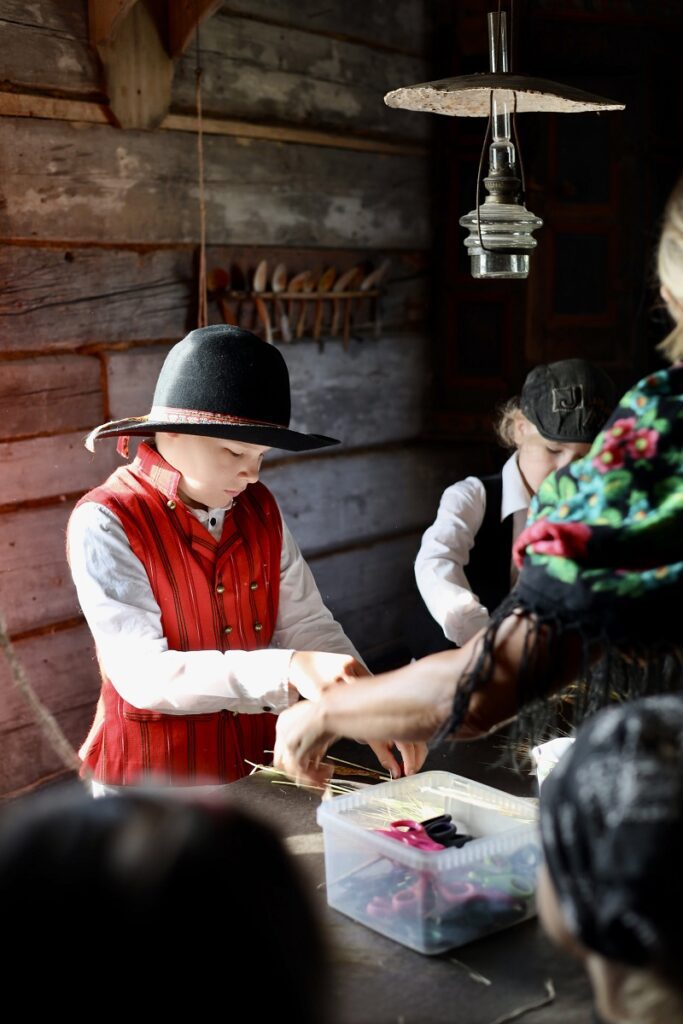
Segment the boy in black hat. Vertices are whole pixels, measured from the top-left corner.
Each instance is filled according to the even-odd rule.
[[[246,330],[217,326],[197,329],[172,348],[160,373],[149,415],[110,422],[94,429],[85,442],[90,451],[101,438],[118,436],[120,453],[127,455],[129,435],[145,436],[134,460],[80,500],[67,528],[69,559],[81,606],[95,640],[103,682],[95,721],[80,753],[98,788],[128,785],[148,780],[167,785],[223,784],[249,774],[248,761],[263,763],[274,742],[274,716],[302,696],[313,700],[327,687],[367,673],[357,653],[323,603],[312,576],[269,491],[258,480],[262,457],[272,446],[295,452],[339,443],[330,437],[290,431],[289,375],[281,353]],[[425,751],[411,744],[401,747],[406,773],[419,769]],[[382,763],[396,775],[401,771],[388,745],[374,746]]]
[[[480,478],[471,476],[447,488],[442,496],[436,520],[424,534],[415,567],[418,588],[434,622],[424,615],[424,622],[416,624],[415,656],[422,656],[454,645],[462,646],[489,622],[489,613],[505,598],[517,576],[512,560],[512,546],[525,524],[530,501],[547,475],[586,454],[615,405],[616,394],[613,383],[605,371],[582,359],[568,359],[538,366],[529,372],[520,395],[502,407],[496,429],[503,446],[516,449],[498,474]]]

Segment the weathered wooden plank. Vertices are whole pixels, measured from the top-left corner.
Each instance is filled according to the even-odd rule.
[[[15,651],[24,669],[29,682],[39,699],[51,713],[58,715],[71,709],[90,706],[93,712],[99,689],[99,674],[90,633],[85,624],[77,627],[26,639],[15,643]],[[30,726],[34,721],[32,710],[12,681],[6,657],[0,658],[0,732]]]
[[[199,236],[195,137],[184,133],[123,132],[97,125],[74,126],[61,122],[5,118],[0,120],[0,173],[5,199],[0,216],[0,236],[11,239],[141,243],[196,242]],[[260,244],[340,246],[380,248],[428,248],[430,234],[428,210],[428,166],[425,158],[366,153],[215,136],[205,139],[206,221],[209,244]]]
[[[401,532],[420,529],[433,520],[440,495],[446,485],[461,476],[462,455],[448,452],[426,452],[422,446],[407,445],[403,447],[302,460],[293,459],[281,466],[264,465],[262,480],[273,492],[279,502],[289,526],[305,555],[322,554],[341,546]]]
[[[192,250],[186,249],[165,249],[142,252],[94,247],[63,249],[0,245],[0,353],[35,350],[45,351],[72,349],[76,346],[134,340],[179,339],[190,327],[196,300]],[[250,272],[265,256],[271,269],[284,261],[290,277],[304,268],[317,272],[332,264],[341,272],[357,263],[377,265],[385,254],[363,250],[295,249],[278,247],[265,249],[253,245],[209,248],[208,267],[240,266],[243,274]],[[386,252],[392,261],[381,306],[382,323],[386,330],[424,321],[427,303],[427,282],[424,253],[419,251]],[[208,310],[214,323],[219,319],[218,305],[211,299]]]
[[[47,249],[24,246],[0,246],[0,351],[65,349],[89,343],[181,337],[188,322],[191,301],[192,253],[188,250],[165,250],[145,252],[99,248]]]
[[[202,105],[205,115],[270,120],[288,124],[334,128],[345,127],[357,134],[384,134],[426,140],[430,128],[429,119],[407,111],[393,111],[383,103],[385,93],[402,85],[424,81],[430,77],[425,59],[375,49],[363,44],[294,28],[234,17],[223,16],[210,19],[201,31]],[[173,87],[173,109],[185,112],[195,111],[196,55],[192,47],[176,66]]]
[[[53,779],[65,771],[64,765],[35,725],[31,725],[0,734],[2,746],[2,758],[0,762],[0,797],[9,798],[36,787],[42,783]],[[82,742],[92,721],[93,709],[89,706],[75,708],[57,715],[57,719],[62,729],[75,747]]]
[[[346,128],[324,129],[302,127],[295,124],[286,126],[266,122],[220,117],[203,117],[202,128],[204,135],[232,136],[241,140],[269,140],[274,142],[335,148],[399,156],[426,156],[428,152],[427,146],[419,141],[392,138],[375,134],[371,136],[352,135]],[[160,126],[164,130],[190,132],[196,134],[198,130],[198,119],[194,113],[171,113],[165,116]],[[101,118],[94,112],[105,110],[101,105],[71,100],[80,112],[93,114],[82,119],[102,124]],[[21,104],[3,99],[0,105],[0,114],[7,113]],[[48,114],[39,113],[35,116],[58,116],[56,101],[51,101]],[[78,120],[76,116],[65,116],[64,120]],[[64,113],[67,108],[59,108],[59,113]],[[26,116],[23,112],[11,116]]]
[[[38,3],[27,3],[22,0],[4,0],[0,9],[0,43],[3,55],[2,81],[15,87],[33,89],[51,89],[83,95],[94,95],[100,93],[99,70],[97,57],[88,40],[87,5],[83,0],[42,0]]]
[[[289,0],[227,0],[217,18],[226,19],[238,14],[246,18],[259,18],[284,27],[296,27],[312,33],[323,33],[366,42],[379,48],[394,49],[408,53],[418,54],[426,51],[430,29],[428,4],[421,0],[374,0],[370,3],[321,4],[316,0],[297,0],[296,5]]]
[[[323,599],[362,654],[370,658],[390,649],[400,647],[410,615],[417,600],[413,566],[422,534],[418,532],[358,549],[341,552],[311,560],[310,564]]]
[[[210,18],[201,28],[202,63],[209,64],[217,40],[222,43],[233,34],[246,35],[279,30],[282,58],[307,50],[303,36],[311,37],[308,46],[337,45],[333,68],[343,64],[342,53],[371,49],[360,68],[359,79],[372,77],[374,62],[407,61],[396,53],[384,55],[385,49],[402,51],[418,59],[427,51],[429,20],[424,0],[376,0],[370,5],[345,4],[322,7],[314,0],[305,0],[294,5],[283,0],[250,0],[226,5],[220,15]],[[97,57],[88,40],[87,4],[81,0],[43,0],[39,3],[27,4],[18,0],[3,0],[0,12],[0,37],[3,55],[3,80],[16,88],[55,90],[83,95],[100,95],[102,88]],[[415,75],[407,63],[405,76],[389,87],[420,81],[429,76]],[[212,96],[208,74],[205,86],[208,100]],[[251,18],[273,23],[260,25]],[[258,59],[258,51],[251,56]],[[346,84],[353,88],[353,80]]]
[[[344,351],[340,339],[326,340],[323,353],[310,343],[300,342],[279,346],[290,371],[293,415],[291,427],[307,432],[324,433],[341,439],[346,447],[381,443],[414,437],[420,432],[428,373],[427,341],[423,336],[407,333],[352,341],[348,352]],[[155,347],[110,353],[106,357],[111,415],[115,419],[148,413],[158,373],[169,348]],[[378,396],[391,396],[389,401],[378,400]]]
[[[56,505],[37,509],[30,509],[0,515],[0,607],[11,635],[69,620],[80,613],[65,554],[65,534],[67,522],[73,503],[61,503]]]
[[[92,721],[99,688],[99,676],[91,638],[86,626],[75,628],[24,640],[14,646],[30,682],[43,704],[53,713],[69,741],[77,749],[85,737]],[[2,747],[0,762],[0,794],[8,794],[32,785],[65,767],[32,717],[32,712],[10,679],[6,659],[0,657],[0,743]]]
[[[83,446],[85,430],[65,434],[14,442],[0,442],[0,472],[3,481],[2,504],[8,504],[54,498],[87,490],[101,482],[120,462],[114,450],[107,445],[95,456],[86,451]]]
[[[0,407],[3,411],[0,426],[0,441],[50,432],[67,432],[79,428],[83,429],[103,418],[103,408],[99,360],[95,357],[65,355],[29,360],[16,360],[0,363]]]
[[[241,140],[252,139],[354,150],[392,155],[412,155],[425,156],[429,150],[423,142],[377,135],[369,136],[353,135],[346,129],[322,129],[233,118],[203,116],[202,129],[204,135],[230,136]],[[96,101],[0,91],[0,116],[68,121],[74,123],[89,123],[107,125],[112,123],[112,113],[106,104]],[[165,115],[159,127],[165,131],[178,131],[196,134],[198,130],[198,119],[195,113],[171,113]]]

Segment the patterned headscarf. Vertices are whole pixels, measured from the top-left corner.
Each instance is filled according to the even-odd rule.
[[[657,968],[680,988],[683,952],[683,696],[664,696],[646,698],[600,712],[579,730],[576,741],[545,780],[541,792],[541,830],[547,864],[569,928],[584,945],[610,959],[631,965]]]
[[[494,613],[475,662],[457,687],[451,716],[434,740],[456,734],[466,715],[472,693],[487,686],[495,668],[497,631],[509,615],[522,612],[531,627],[515,682],[521,714],[518,718],[515,741],[523,748],[578,723],[615,699],[627,700],[683,688],[683,648],[680,616],[683,594],[683,363],[650,375],[626,393],[585,457],[546,477],[532,503],[527,527],[515,544],[515,558],[521,570],[516,587]],[[581,652],[580,683],[567,690],[561,702],[546,699],[558,688],[557,669],[565,633],[576,638]],[[547,651],[547,657],[536,658],[537,651]]]

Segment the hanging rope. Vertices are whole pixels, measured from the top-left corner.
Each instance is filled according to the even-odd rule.
[[[200,237],[199,248],[198,289],[198,310],[197,327],[205,327],[208,322],[206,257],[206,217],[204,183],[203,125],[202,116],[202,105],[201,86],[202,70],[200,62],[199,16],[197,11],[196,48],[195,93],[197,128],[199,214],[199,233]]]

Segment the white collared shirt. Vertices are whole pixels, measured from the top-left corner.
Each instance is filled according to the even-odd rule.
[[[415,565],[417,585],[429,611],[442,628],[446,637],[460,647],[489,622],[489,610],[481,604],[469,585],[465,570],[485,514],[486,494],[482,481],[476,477],[469,477],[448,487],[443,493],[435,521],[424,534]],[[519,471],[516,452],[507,461],[502,470],[501,522],[513,515],[513,543],[524,527],[531,497]],[[510,553],[510,581],[513,586],[517,575]]]
[[[296,696],[289,688],[289,664],[294,650],[319,650],[361,657],[323,602],[311,572],[284,520],[278,613],[270,648],[256,651],[229,650],[171,651],[162,630],[160,609],[154,597],[145,568],[131,548],[122,525],[114,513],[100,504],[88,501],[76,509],[69,522],[68,539],[71,569],[80,605],[92,633],[105,672],[123,698],[136,707],[173,714],[198,714],[226,709],[243,713],[282,712]],[[227,507],[212,510],[188,509],[219,541]]]

